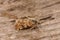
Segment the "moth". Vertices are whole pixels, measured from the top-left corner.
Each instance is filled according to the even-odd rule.
[[[51,17],[51,15],[47,17],[41,19],[40,18],[38,22],[34,17],[35,16],[26,16],[18,18],[17,16],[7,13],[2,13],[1,16],[8,17],[15,20],[11,20],[11,22],[14,22],[14,26],[16,30],[21,30],[28,29],[32,29],[36,28],[38,24],[44,23],[45,20],[48,20],[55,19]]]

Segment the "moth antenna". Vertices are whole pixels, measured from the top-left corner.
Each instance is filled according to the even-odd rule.
[[[51,17],[54,15],[50,14],[49,16],[47,15],[48,16],[41,19],[39,19],[40,23],[43,23],[47,21],[55,19],[56,18]]]
[[[51,17],[54,15],[52,14],[48,14],[50,15],[45,15],[48,17],[45,17],[39,20],[39,21],[44,20],[46,20],[51,19],[51,20],[55,18]]]

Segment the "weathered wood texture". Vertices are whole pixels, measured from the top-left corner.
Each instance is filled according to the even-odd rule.
[[[44,24],[39,25],[37,29],[31,30],[24,30],[16,31],[14,27],[14,24],[11,22],[8,21],[12,20],[14,20],[4,16],[2,18],[0,15],[0,36],[0,40],[60,40],[60,0],[0,0],[0,14],[1,16],[1,14],[6,12],[17,16],[19,18],[22,16],[30,16],[28,15],[32,16],[36,15],[36,18],[39,18],[37,20],[41,18],[43,18],[43,15],[45,18],[47,14],[48,17],[50,13],[51,14],[54,15],[52,17],[56,18],[54,20],[50,20],[43,23]]]

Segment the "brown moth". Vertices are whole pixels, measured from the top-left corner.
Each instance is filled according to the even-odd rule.
[[[32,29],[36,27],[37,23],[37,21],[36,20],[32,20],[27,18],[20,18],[22,19],[17,19],[15,23],[15,29],[17,30],[28,29]]]

